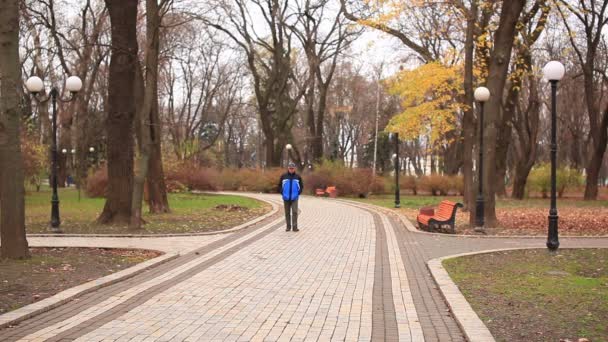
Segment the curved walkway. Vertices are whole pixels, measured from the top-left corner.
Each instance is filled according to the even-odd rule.
[[[149,248],[180,253],[179,257],[125,280],[84,295],[61,306],[0,331],[0,341],[296,341],[312,340],[329,341],[465,341],[463,335],[428,271],[426,263],[430,259],[454,254],[509,247],[544,247],[544,239],[498,239],[458,238],[409,232],[398,218],[374,207],[326,199],[304,197],[301,201],[300,232],[285,232],[281,213],[276,214],[248,228],[224,234],[192,237],[138,238],[29,238],[31,246],[91,246]],[[608,247],[608,239],[576,239],[561,239],[562,247]],[[277,203],[278,195],[249,195],[260,199]]]

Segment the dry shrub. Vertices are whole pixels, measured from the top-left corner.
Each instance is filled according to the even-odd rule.
[[[454,176],[449,176],[450,188],[450,190],[454,192],[458,195],[464,195],[464,179],[462,175],[452,175]]]
[[[218,178],[216,182],[218,186],[221,190],[228,191],[236,191],[241,190],[242,180],[243,179],[242,170],[238,170],[227,168],[219,172]]]
[[[419,185],[420,189],[430,192],[434,196],[440,195],[445,196],[447,195],[451,187],[450,181],[449,177],[437,174],[433,174],[426,176],[422,176],[419,181]]]
[[[214,191],[218,189],[217,182],[219,172],[213,169],[196,167],[196,166],[188,163],[184,163],[179,167],[171,171],[167,175],[167,179],[170,181],[176,181],[186,186],[188,190],[209,191]]]
[[[181,193],[186,192],[188,191],[188,187],[180,182],[176,180],[167,180],[165,183],[166,187],[166,191],[169,193]]]
[[[87,177],[86,182],[85,192],[88,197],[105,197],[106,191],[108,184],[108,175],[107,166],[104,164]]]
[[[351,169],[338,162],[334,162],[326,161],[321,164],[316,166],[313,172],[306,174],[304,178],[304,182],[308,193],[314,193],[314,189],[324,189],[329,186],[336,186],[339,195],[365,197],[369,192],[378,193],[383,193],[385,190],[385,185],[382,177],[372,177],[372,169]]]
[[[404,176],[400,177],[400,189],[406,189],[411,191],[413,195],[417,195],[418,187],[418,180],[415,176],[409,175]]]

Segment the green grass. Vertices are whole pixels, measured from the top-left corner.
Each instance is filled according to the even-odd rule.
[[[604,341],[608,334],[608,253],[608,249],[562,249],[556,254],[543,250],[525,250],[490,253],[445,260],[444,265],[453,279],[472,306],[499,341],[523,340],[528,341],[557,341],[564,339],[588,338],[593,341]]]
[[[261,201],[245,197],[229,195],[179,193],[181,194],[169,194],[169,202],[172,212],[165,214],[149,214],[144,203],[144,219],[147,223],[141,233],[177,233],[200,232],[223,229],[237,225],[269,211],[269,206]],[[99,225],[94,222],[102,210],[105,200],[101,198],[89,198],[82,195],[78,198],[76,189],[59,189],[61,228],[66,233],[126,233],[126,226],[116,226]],[[39,192],[29,191],[26,196],[26,226],[29,233],[41,233],[48,232],[48,223],[50,219],[50,206],[51,193],[48,188],[44,188]],[[230,211],[214,209],[219,205],[241,206],[244,210]]]

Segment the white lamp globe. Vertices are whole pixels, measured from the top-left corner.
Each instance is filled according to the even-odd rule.
[[[66,89],[71,92],[74,93],[79,92],[82,88],[82,82],[80,78],[76,76],[70,76],[66,81]]]
[[[62,149],[62,153],[65,154],[67,153],[67,149],[63,148],[65,149]]]
[[[90,147],[89,149],[89,153],[90,151],[91,153],[95,151],[95,148],[94,147]]]
[[[397,155],[395,154],[394,155],[393,153],[392,158],[394,161],[397,157]]]
[[[36,76],[31,76],[26,82],[26,87],[30,93],[38,93],[42,91],[44,85],[42,79]]]
[[[490,96],[490,92],[488,88],[484,87],[479,87],[475,89],[474,93],[474,97],[476,101],[481,102],[485,102],[489,100]]]
[[[543,69],[543,74],[544,78],[550,81],[560,81],[563,77],[565,73],[565,68],[563,64],[561,62],[557,61],[551,61],[547,63]]]
[[[288,144],[284,147],[287,147],[285,148],[289,150],[292,149],[292,145],[290,144]]]
[[[75,154],[76,150],[75,149],[71,149],[71,153],[74,154]]]

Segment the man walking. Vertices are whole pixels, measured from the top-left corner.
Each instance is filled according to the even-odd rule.
[[[287,226],[286,231],[290,231],[293,227],[294,232],[299,231],[297,222],[298,214],[298,199],[303,189],[303,185],[302,178],[296,172],[296,166],[292,161],[288,165],[288,172],[282,175],[280,179],[278,190],[282,195],[284,203],[286,223]]]

